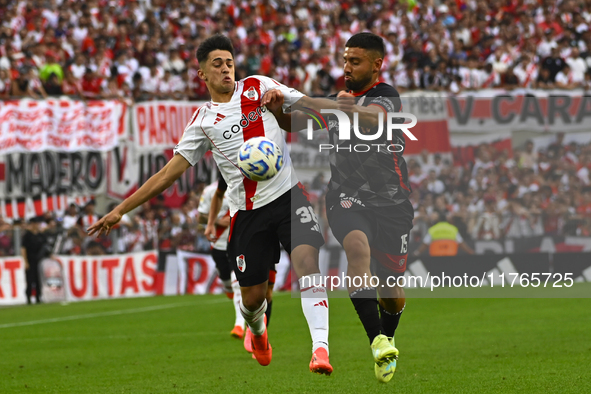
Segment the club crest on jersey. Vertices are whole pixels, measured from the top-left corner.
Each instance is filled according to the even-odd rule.
[[[259,95],[255,88],[254,87],[250,87],[243,95],[250,100],[255,101],[256,101],[259,99]]]
[[[404,259],[400,259],[399,262],[399,267],[402,267],[405,263],[405,259],[403,258]]]
[[[244,272],[246,268],[245,256],[242,254],[236,258],[237,264],[237,266],[240,271],[240,272]]]
[[[360,200],[356,198],[352,197],[346,197],[344,193],[340,196],[341,199],[340,204],[342,207],[347,209],[352,207],[354,203],[355,204],[365,207],[365,204]]]

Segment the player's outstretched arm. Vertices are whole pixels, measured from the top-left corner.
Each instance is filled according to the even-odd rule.
[[[222,207],[225,190],[221,190],[217,189],[212,198],[209,212],[208,217],[207,225],[204,234],[209,241],[214,242],[217,240],[216,236],[215,225],[216,219]]]
[[[190,163],[182,156],[177,154],[157,173],[150,178],[134,193],[101,219],[87,229],[88,235],[101,235],[102,233],[109,234],[113,226],[119,222],[124,214],[134,209],[147,201],[160,194],[169,187],[183,174],[186,169],[190,167]]]
[[[371,128],[378,126],[379,122],[379,114],[383,112],[385,120],[386,113],[383,108],[375,105],[361,106],[355,104],[355,95],[342,91],[338,94],[336,100],[304,96],[295,102],[291,107],[292,113],[285,114],[282,109],[284,102],[284,96],[280,89],[271,89],[264,94],[261,100],[261,105],[266,106],[273,114],[277,120],[280,127],[289,132],[306,128],[308,116],[304,113],[312,109],[316,110],[321,109],[336,109],[344,112],[350,114],[354,112],[358,113],[359,126]]]
[[[282,107],[284,103],[284,96],[280,89],[273,89],[265,92],[261,100],[261,105],[266,106],[275,117],[281,129],[289,132],[301,130],[307,127],[307,120],[309,116],[297,109],[295,105],[292,108],[292,113],[284,113]],[[330,100],[325,101],[334,106],[334,102]],[[317,123],[313,123],[313,128],[318,129]]]
[[[372,128],[379,126],[379,114],[383,112],[385,121],[387,114],[384,109],[376,105],[362,106],[355,104],[355,97],[353,94],[343,91],[339,92],[335,101],[324,98],[314,98],[305,96],[296,102],[293,109],[304,110],[305,112],[305,108],[322,109],[336,109],[349,114],[358,113],[359,126]]]

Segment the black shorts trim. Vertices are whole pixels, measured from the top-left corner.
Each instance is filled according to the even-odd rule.
[[[372,271],[382,274],[399,275],[405,271],[408,251],[408,243],[410,239],[410,232],[413,226],[414,211],[409,201],[398,205],[386,207],[367,207],[345,204],[336,204],[329,208],[327,214],[330,227],[337,240],[342,245],[345,238],[351,231],[358,230],[364,232],[368,239],[372,253],[372,266],[376,266],[376,261],[380,268]]]
[[[289,254],[297,246],[305,244],[318,248],[324,244],[324,240],[318,228],[313,227],[317,222],[310,204],[300,187],[294,186],[291,190],[265,206],[250,211],[238,211],[232,219],[232,234],[228,247],[228,253],[231,264],[242,287],[254,286],[269,280],[269,272],[280,259],[280,243]],[[301,221],[303,210],[309,215],[304,218],[312,217],[311,221]]]

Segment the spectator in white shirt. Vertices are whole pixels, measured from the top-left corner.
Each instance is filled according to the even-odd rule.
[[[565,64],[562,70],[558,72],[555,78],[555,83],[557,88],[562,89],[567,89],[567,90],[576,88],[582,86],[582,81],[576,82],[571,68],[568,64]]]
[[[553,37],[554,33],[554,29],[545,29],[544,36],[537,46],[537,54],[541,57],[539,58],[544,58],[550,56],[552,48],[557,47],[557,44]]]
[[[529,55],[524,55],[520,64],[514,68],[514,72],[519,80],[520,86],[526,88],[530,88],[536,82],[538,75],[538,66],[532,62]]]
[[[481,76],[480,86],[482,89],[498,87],[501,83],[501,79],[500,75],[493,67],[492,63],[488,63],[484,66],[484,70],[481,71],[480,78]]]
[[[591,154],[587,153],[589,154],[583,155],[581,162],[581,168],[577,171],[577,176],[584,185],[587,186],[591,185],[591,176],[590,178],[591,170]]]
[[[62,226],[65,230],[69,230],[71,228],[75,226],[78,221],[79,218],[78,213],[78,208],[75,204],[71,203],[67,211],[63,218],[62,225]]]
[[[180,99],[182,93],[184,93],[185,88],[185,84],[181,77],[172,75],[170,70],[165,70],[163,78],[160,81],[158,87],[158,92],[161,98],[165,99],[168,98]]]
[[[501,74],[505,72],[511,62],[511,58],[509,54],[505,51],[503,47],[500,46],[495,49],[494,53],[490,55],[487,59],[487,63],[492,64],[494,71]]]
[[[161,79],[158,75],[157,65],[154,62],[150,67],[150,72],[147,76],[142,78],[142,83],[141,88],[142,92],[146,94],[150,98],[156,97],[160,83]]]
[[[429,171],[429,173],[427,181],[427,190],[428,190],[432,193],[439,195],[445,192],[445,186],[443,182],[441,180],[437,179],[437,175],[436,171],[433,169]]]
[[[72,74],[77,80],[80,80],[84,75],[86,71],[86,65],[84,56],[80,53],[78,53],[75,58],[75,61],[70,67]]]
[[[474,57],[470,57],[467,62],[467,67],[460,67],[459,74],[462,79],[462,86],[466,89],[479,89],[481,80],[480,72],[477,68],[477,59]]]
[[[409,180],[414,186],[418,187],[427,176],[427,174],[422,171],[421,165],[417,163],[415,165],[411,175],[409,176]]]
[[[573,82],[582,82],[584,79],[584,75],[587,70],[587,65],[584,59],[580,57],[580,53],[579,48],[573,47],[571,51],[571,55],[566,59],[566,63],[570,66],[573,74]]]

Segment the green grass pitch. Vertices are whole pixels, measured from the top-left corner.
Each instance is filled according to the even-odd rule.
[[[311,353],[309,333],[298,301],[285,294],[276,294],[269,333],[274,354],[271,366],[261,367],[244,350],[241,342],[229,336],[233,321],[233,307],[224,296],[195,296],[159,297],[0,308],[0,393],[366,393],[383,392],[394,393],[591,393],[591,299],[409,299],[395,340],[401,353],[398,370],[390,384],[380,384],[375,380],[371,354],[364,331],[349,300],[342,298],[332,298],[330,304],[331,362],[336,371],[329,377],[311,374],[308,369]]]

